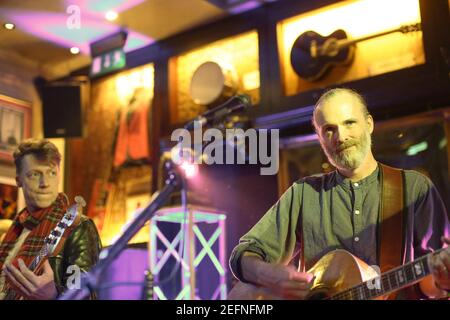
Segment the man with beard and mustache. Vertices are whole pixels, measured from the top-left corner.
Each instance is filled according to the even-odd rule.
[[[0,244],[0,300],[9,299],[9,293],[13,290],[18,294],[19,298],[34,300],[44,300],[55,299],[65,291],[72,287],[75,269],[86,273],[98,261],[101,245],[96,227],[92,220],[81,214],[79,223],[68,228],[63,236],[65,241],[60,240],[61,249],[45,260],[41,273],[35,274],[28,268],[43,246],[45,237],[52,231],[61,220],[69,206],[69,201],[66,195],[58,192],[61,156],[56,146],[50,141],[43,139],[28,139],[19,144],[14,154],[17,186],[23,190],[26,207],[16,215],[11,226]],[[92,292],[91,299],[96,296]]]
[[[375,160],[371,148],[371,137],[374,127],[374,122],[361,95],[351,89],[337,88],[324,93],[316,104],[312,120],[321,146],[330,162],[336,167],[335,171],[303,178],[293,184],[251,230],[240,239],[240,243],[234,248],[230,260],[230,268],[237,279],[241,281],[230,293],[229,299],[255,298],[251,294],[252,288],[262,288],[272,296],[290,299],[307,299],[313,283],[313,275],[305,272],[325,254],[335,249],[345,249],[371,266],[379,266],[377,234],[380,222],[382,175],[386,167]],[[413,170],[398,170],[403,176],[405,204],[404,262],[411,261],[429,252],[434,251],[450,244],[450,226],[445,206],[435,187],[427,177]],[[397,299],[438,299],[446,297],[450,288],[450,247],[433,256],[430,263],[432,276],[427,277],[407,290],[398,293]],[[302,268],[297,269],[289,263],[298,255]]]

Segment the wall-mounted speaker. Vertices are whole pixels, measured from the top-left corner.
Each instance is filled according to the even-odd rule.
[[[84,111],[87,105],[88,94],[88,84],[84,82],[58,82],[45,84],[42,89],[41,94],[43,109],[43,118],[44,136],[47,138],[57,138],[62,137],[66,138],[73,137],[83,137],[84,133]]]

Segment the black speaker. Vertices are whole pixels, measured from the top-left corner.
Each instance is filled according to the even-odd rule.
[[[83,110],[86,104],[87,97],[85,84],[74,82],[76,83],[58,83],[48,84],[43,87],[41,94],[43,106],[43,117],[44,135],[46,138],[73,137],[82,137],[84,132]]]

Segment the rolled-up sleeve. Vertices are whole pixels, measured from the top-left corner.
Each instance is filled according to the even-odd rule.
[[[442,248],[443,244],[440,237],[444,236],[449,237],[450,233],[450,225],[447,211],[440,195],[436,188],[431,181],[431,180],[422,175],[423,179],[414,210],[415,212],[414,217],[415,221],[414,226],[414,257],[415,259],[429,252]]]
[[[250,230],[250,231],[240,238],[239,244],[233,249],[230,259],[230,268],[234,276],[241,281],[245,282],[242,276],[240,260],[244,252],[251,252],[260,256],[265,262],[272,263],[280,263],[287,264],[292,258],[297,248],[297,227],[299,220],[301,208],[301,195],[302,183],[298,182],[292,185],[281,197]]]
[[[414,260],[430,252],[440,249],[443,245],[440,237],[444,236],[448,237],[450,232],[450,227],[448,215],[446,208],[438,191],[430,179],[422,174],[414,171],[406,170],[406,177],[409,187],[406,195],[409,199],[408,204],[410,228],[406,235],[407,240],[406,253],[407,258],[406,262]],[[397,299],[429,299],[422,292],[418,283],[401,291]]]

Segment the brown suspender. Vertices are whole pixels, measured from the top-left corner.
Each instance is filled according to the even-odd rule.
[[[382,185],[379,215],[378,234],[378,255],[381,273],[403,264],[403,243],[404,239],[403,226],[404,198],[403,175],[402,170],[380,164],[382,176]],[[398,292],[394,292],[387,297],[391,300],[396,299]]]
[[[378,241],[378,254],[381,272],[383,272],[403,264],[403,220],[404,202],[403,177],[402,170],[380,164],[382,172],[382,194],[381,194]]]

